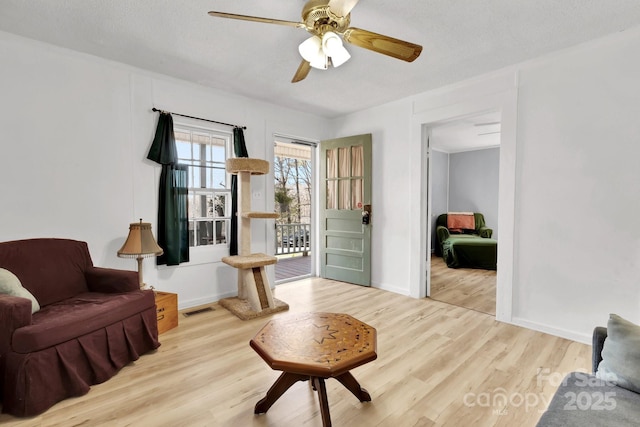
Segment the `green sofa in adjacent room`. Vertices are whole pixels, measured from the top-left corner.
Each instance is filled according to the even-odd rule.
[[[448,267],[453,268],[458,268],[463,267],[496,270],[497,262],[497,240],[491,238],[493,233],[492,229],[487,227],[482,213],[473,213],[475,225],[473,229],[465,229],[453,231],[447,228],[447,220],[448,214],[445,213],[438,216],[436,223],[436,241],[435,254],[443,258]]]

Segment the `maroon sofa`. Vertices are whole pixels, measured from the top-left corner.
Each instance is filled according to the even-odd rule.
[[[91,385],[103,382],[115,375],[118,370],[143,354],[159,347],[154,292],[139,289],[137,272],[94,267],[86,242],[63,239],[30,239],[0,243],[0,266],[16,275],[23,286],[34,295],[41,307],[39,311],[32,314],[30,299],[0,295],[0,396],[3,412],[18,416],[31,416],[39,414],[65,398],[87,394]]]

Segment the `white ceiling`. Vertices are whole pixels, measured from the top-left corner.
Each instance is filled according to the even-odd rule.
[[[454,153],[500,146],[501,118],[500,112],[492,112],[490,113],[485,113],[440,124],[431,129],[430,139],[430,147],[439,151],[450,153]]]
[[[412,64],[346,44],[353,58],[341,67],[324,71],[312,70],[306,80],[293,85],[290,81],[300,61],[297,46],[309,36],[304,30],[282,26],[209,17],[206,12],[213,10],[294,21],[299,21],[304,0],[275,1],[235,0],[143,0],[125,1],[102,0],[0,0],[0,30],[88,53],[190,81],[315,114],[332,117],[378,105],[485,73],[585,41],[640,25],[640,0],[361,0],[351,13],[351,25],[423,45],[422,55]]]

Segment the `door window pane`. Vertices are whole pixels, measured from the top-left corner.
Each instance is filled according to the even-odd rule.
[[[327,166],[327,170],[326,179],[333,179],[337,178],[338,160],[338,154],[337,149],[330,149],[326,151],[327,159],[326,157]]]
[[[344,210],[345,209],[351,209],[350,188],[350,179],[343,179],[339,181],[339,205],[338,209]]]
[[[326,180],[326,193],[327,197],[326,204],[326,209],[337,209],[337,180]]]
[[[351,146],[352,160],[352,168],[351,177],[359,177],[363,176],[363,161],[364,163],[363,154],[363,146]]]
[[[350,152],[350,147],[339,147],[338,160],[339,167],[338,176],[341,178],[346,178],[350,177],[350,161],[351,159],[349,154]]]
[[[338,191],[336,179],[338,175],[338,150],[334,148],[326,150],[326,170],[327,168],[326,177],[326,197],[327,195],[326,206],[327,209],[338,209]]]
[[[359,179],[352,179],[351,184],[352,182],[352,190],[351,188],[352,200],[351,209],[355,209],[359,210],[362,209],[363,197],[363,180],[358,178]]]

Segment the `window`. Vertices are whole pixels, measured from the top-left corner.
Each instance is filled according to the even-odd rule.
[[[225,163],[232,136],[228,133],[176,124],[174,128],[178,158],[179,163],[188,165],[188,205],[189,227],[189,246],[194,247],[220,245],[226,247],[230,228],[231,208],[231,187],[225,167]]]
[[[326,180],[327,192],[326,209],[353,210],[357,210],[362,209],[363,193],[364,189],[363,184],[363,169],[364,159],[363,155],[364,151],[362,146],[344,147],[334,148],[326,150],[327,174]]]

